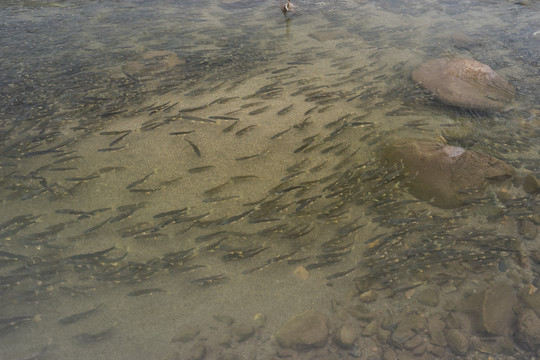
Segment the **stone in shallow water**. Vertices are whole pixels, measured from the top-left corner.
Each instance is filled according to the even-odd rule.
[[[430,201],[434,205],[444,208],[453,208],[461,206],[467,202],[482,197],[487,183],[508,179],[514,175],[514,168],[500,160],[485,154],[477,152],[424,140],[417,140],[409,139],[402,142],[397,142],[388,146],[383,150],[382,159],[390,165],[402,163],[404,168],[402,174],[410,179],[409,190],[413,195],[422,200]]]
[[[423,63],[413,71],[412,76],[413,81],[428,89],[441,101],[446,104],[464,108],[483,110],[501,110],[515,98],[515,89],[505,78],[498,74],[487,65],[471,59],[459,58],[448,59],[440,58]]]
[[[276,340],[280,346],[287,349],[302,350],[324,346],[327,342],[328,335],[327,320],[324,315],[314,310],[309,310],[294,316],[290,319],[280,328],[276,334]]]
[[[482,312],[482,323],[483,327],[487,333],[497,335],[508,335],[512,328],[516,318],[516,316],[513,311],[513,307],[517,304],[517,297],[512,287],[507,284],[499,284],[491,288],[487,289],[484,293],[481,312]]]
[[[540,349],[540,319],[535,313],[535,312],[527,308],[519,317],[518,322],[518,330],[516,335],[516,339],[522,346],[531,351],[534,351]]]

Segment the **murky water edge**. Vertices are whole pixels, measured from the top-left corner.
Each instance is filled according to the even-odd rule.
[[[220,1],[216,2],[81,2],[3,2],[1,9],[4,57],[1,65],[2,101],[0,180],[3,207],[0,213],[0,352],[9,359],[97,358],[136,359],[188,358],[204,347],[204,358],[270,359],[274,356],[305,358],[380,358],[384,355],[451,358],[460,350],[436,337],[452,339],[456,328],[479,340],[466,350],[478,358],[530,356],[533,352],[515,339],[518,325],[502,320],[500,335],[487,332],[462,314],[507,311],[511,301],[486,305],[486,297],[498,291],[527,308],[524,294],[534,296],[538,281],[538,198],[513,185],[487,191],[483,198],[454,210],[439,209],[410,195],[398,168],[380,162],[381,148],[403,138],[431,139],[483,152],[540,177],[538,62],[540,20],[537,3],[425,1],[421,2],[368,1],[298,2],[299,14],[285,19],[274,2]],[[477,112],[448,107],[411,81],[411,71],[432,57],[470,57],[489,65],[517,88],[517,99],[503,112]],[[327,316],[332,335],[326,346],[305,352],[289,352],[276,345],[275,332],[292,316],[312,308]],[[350,348],[331,340],[343,325],[351,326],[360,336]],[[464,48],[451,37],[462,32],[475,40]],[[420,317],[426,324],[402,329]],[[254,331],[244,339],[240,335],[245,327]]]

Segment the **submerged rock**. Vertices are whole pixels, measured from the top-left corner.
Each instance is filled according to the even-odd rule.
[[[505,78],[498,74],[487,65],[471,59],[459,58],[448,59],[440,58],[423,63],[414,70],[412,74],[413,81],[421,85],[432,92],[443,103],[459,107],[481,110],[500,110],[513,100],[515,96],[515,89]]]
[[[304,350],[323,346],[327,343],[328,335],[327,320],[324,315],[314,310],[309,310],[294,316],[290,319],[280,328],[276,334],[276,339],[278,343],[282,348],[298,350]]]
[[[406,141],[392,144],[382,151],[382,159],[390,164],[403,164],[402,175],[410,179],[409,188],[410,192],[419,199],[429,201],[434,205],[444,208],[452,208],[461,206],[470,201],[482,197],[487,184],[507,179],[514,175],[514,168],[500,160],[485,154],[456,147],[423,140],[408,140]]]
[[[518,300],[513,288],[507,284],[499,284],[485,291],[484,293],[481,312],[482,316],[482,324],[485,331],[490,334],[497,335],[509,335],[513,327],[516,317],[513,311],[513,307],[517,304]]]
[[[535,313],[535,312],[527,308],[519,317],[518,324],[518,331],[516,335],[516,339],[522,346],[531,351],[534,351],[540,349],[540,319]]]

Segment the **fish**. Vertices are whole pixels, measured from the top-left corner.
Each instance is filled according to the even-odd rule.
[[[223,282],[229,279],[225,274],[221,274],[217,275],[205,277],[204,277],[191,280],[190,282],[197,285],[204,286],[222,283]]]
[[[201,157],[201,152],[198,146],[188,139],[186,138],[183,139],[188,142],[191,146],[193,150],[198,157]]]
[[[252,111],[247,114],[251,115],[257,115],[262,113],[266,111],[270,108],[270,105],[268,105],[263,107],[262,107],[258,109]]]
[[[126,186],[126,189],[131,189],[140,184],[145,182],[149,177],[155,173],[155,170],[152,170],[151,172],[144,176],[140,179]]]
[[[72,324],[81,320],[85,319],[89,317],[93,314],[99,309],[103,306],[103,302],[95,307],[89,310],[74,314],[63,318],[59,320],[59,323],[63,325],[67,325]]]
[[[285,115],[287,113],[291,111],[294,105],[294,103],[278,111],[277,114],[279,116]]]
[[[86,343],[92,343],[102,341],[109,337],[112,333],[113,332],[113,328],[112,327],[97,333],[92,334],[88,333],[82,333],[75,336],[75,337],[79,342]]]
[[[252,125],[247,126],[239,130],[234,134],[237,136],[241,136],[245,134],[247,132],[253,129],[258,126],[256,124],[252,124]]]
[[[127,296],[131,297],[135,297],[143,295],[151,295],[155,293],[162,292],[167,292],[163,289],[159,288],[147,288],[149,289],[144,289],[133,291],[128,293]]]

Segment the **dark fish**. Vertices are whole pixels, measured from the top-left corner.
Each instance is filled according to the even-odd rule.
[[[148,289],[144,289],[133,291],[127,294],[127,296],[134,297],[144,295],[151,295],[154,293],[160,292],[164,292],[166,291],[160,288],[150,288]]]
[[[294,105],[294,103],[282,109],[277,112],[277,115],[280,116],[284,115],[290,111],[291,111]]]
[[[248,131],[253,129],[258,126],[254,124],[247,126],[237,131],[235,134],[238,136],[244,135],[247,131]]]
[[[279,138],[289,131],[290,129],[291,131],[292,127],[290,127],[286,129],[273,135],[270,139],[274,139]]]
[[[270,108],[270,105],[268,105],[263,107],[262,107],[258,109],[252,111],[247,114],[251,115],[257,115],[262,113],[266,111]]]
[[[111,142],[109,145],[109,147],[111,147],[119,142],[131,133],[131,130],[128,130],[127,132]]]
[[[215,120],[198,117],[185,115],[180,115],[181,118],[186,120],[202,122],[207,123],[216,123],[216,121]]]
[[[113,328],[112,327],[97,333],[92,334],[88,333],[82,333],[75,336],[76,339],[81,342],[86,343],[91,343],[98,342],[104,340],[109,337],[112,333],[113,332]]]
[[[330,275],[325,279],[330,280],[342,277],[347,275],[354,271],[357,267],[355,266],[350,269],[342,271]]]
[[[133,188],[128,190],[131,192],[136,193],[150,193],[155,192],[160,190],[160,188]]]
[[[190,130],[192,131],[182,131],[168,133],[171,135],[185,135],[195,132],[195,130]]]
[[[231,182],[227,181],[225,183],[218,185],[203,192],[203,195],[207,196],[211,196],[216,194],[222,190]]]
[[[188,172],[191,173],[198,173],[209,170],[215,167],[216,166],[210,165],[206,165],[208,166],[203,166],[189,169]]]
[[[64,179],[67,181],[87,181],[101,177],[100,176],[100,174],[92,174],[85,177],[70,177]]]
[[[236,221],[240,220],[255,210],[256,209],[251,209],[242,213],[231,217],[223,220],[220,223],[220,225],[224,225],[232,223]]]
[[[240,119],[236,117],[224,116],[209,116],[209,119],[220,120],[238,120]]]
[[[217,231],[206,235],[202,235],[195,238],[195,241],[198,242],[202,242],[207,241],[222,234],[224,234],[227,232],[223,230],[219,231]]]
[[[222,130],[225,133],[227,133],[233,130],[239,122],[239,120],[236,121]]]
[[[68,316],[59,320],[59,324],[66,325],[74,323],[80,320],[88,318],[90,316],[103,306],[103,303],[91,309],[83,312],[82,312]]]
[[[251,249],[241,250],[230,251],[228,254],[224,255],[221,259],[224,261],[238,260],[252,257],[270,248],[270,246],[265,247],[259,246],[259,247]]]
[[[201,153],[199,147],[191,141],[189,139],[185,138],[183,139],[188,142],[191,146],[193,149],[193,150],[198,157],[201,157]]]
[[[159,213],[153,216],[153,218],[160,218],[164,217],[175,216],[183,214],[187,212],[188,208],[186,207],[182,209],[173,210],[165,212]]]
[[[130,189],[140,184],[145,182],[150,176],[154,174],[155,170],[153,170],[148,174],[146,175],[142,178],[132,183],[127,186],[126,185],[126,189]]]
[[[191,280],[190,282],[197,285],[204,286],[222,283],[223,282],[229,279],[226,275],[222,274],[218,275],[210,276]]]
[[[123,149],[124,148],[126,147],[124,146],[120,146],[122,147],[117,147],[101,148],[96,151],[100,152],[110,152]]]

